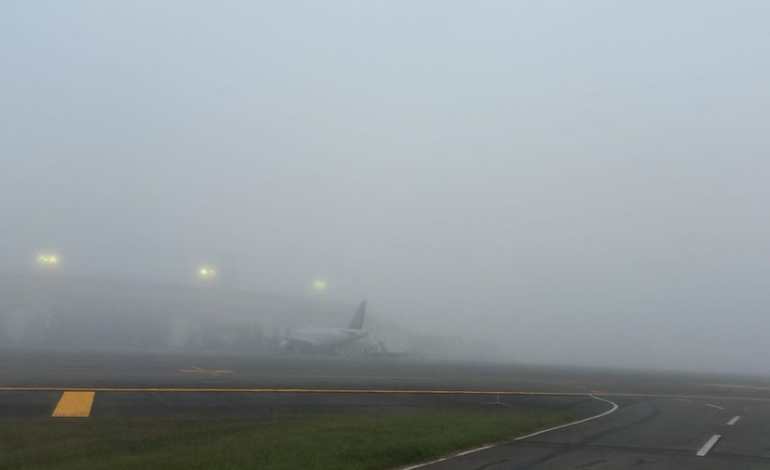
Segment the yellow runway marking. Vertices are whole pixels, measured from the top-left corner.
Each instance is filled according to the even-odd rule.
[[[95,391],[65,391],[62,395],[51,417],[88,417],[90,414],[95,394]]]
[[[63,391],[78,392],[82,391],[128,393],[139,393],[143,392],[154,393],[268,393],[329,394],[430,394],[445,395],[449,394],[486,395],[515,395],[579,397],[592,395],[590,393],[578,392],[519,391],[507,390],[496,391],[492,390],[430,390],[388,389],[316,389],[294,388],[178,388],[148,387],[144,388],[136,387],[92,387],[87,389],[76,387],[0,387],[0,392],[26,392]]]
[[[184,373],[197,373],[210,374],[214,376],[225,374],[229,374],[234,373],[230,370],[222,369],[205,369],[195,366],[179,370]]]
[[[48,391],[81,392],[89,393],[93,396],[93,392],[134,393],[264,393],[325,394],[401,394],[424,395],[483,395],[520,396],[586,397],[596,396],[609,397],[636,397],[659,398],[708,399],[722,399],[739,401],[762,402],[770,402],[770,397],[751,397],[702,395],[613,392],[588,393],[584,392],[528,391],[512,390],[435,390],[381,389],[317,389],[295,388],[177,388],[149,387],[145,388],[117,387],[92,387],[87,389],[79,387],[44,387],[0,386],[0,392],[44,392]]]

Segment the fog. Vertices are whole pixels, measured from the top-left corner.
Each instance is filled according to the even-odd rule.
[[[502,356],[518,362],[770,372],[766,362],[770,268],[768,201],[770,94],[770,3],[713,1],[471,2],[441,0],[370,2],[6,2],[0,9],[0,265],[3,272],[31,272],[37,252],[58,253],[61,272],[76,277],[188,284],[201,264],[216,266],[233,288],[322,298],[349,305],[368,298],[373,315],[415,331],[496,344]],[[323,294],[310,289],[314,279],[327,281]]]

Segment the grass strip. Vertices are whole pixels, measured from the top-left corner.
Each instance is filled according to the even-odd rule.
[[[429,412],[410,414],[353,414],[276,416],[233,419],[107,418],[69,419],[0,419],[0,469],[103,469],[118,470],[143,468],[186,469],[240,469],[247,468],[284,470],[307,469],[363,470],[387,469],[428,460],[453,452],[491,442],[503,441],[528,432],[568,421],[570,417],[564,412],[552,410],[517,410],[498,409],[485,411]]]

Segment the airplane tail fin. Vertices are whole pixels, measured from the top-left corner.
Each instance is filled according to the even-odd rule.
[[[367,303],[364,299],[359,305],[352,319],[348,328],[353,329],[359,330],[363,328]]]

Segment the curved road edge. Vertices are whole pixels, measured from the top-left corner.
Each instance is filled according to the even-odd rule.
[[[612,406],[610,409],[599,414],[561,425],[545,429],[511,439],[514,441],[520,441],[554,431],[574,426],[602,418],[615,412],[620,406],[614,402],[594,395],[588,395],[593,399],[604,402]],[[456,453],[426,462],[406,467],[399,467],[399,470],[413,470],[453,459],[454,458],[468,455],[488,449],[493,448],[501,443],[494,443],[474,448]]]

